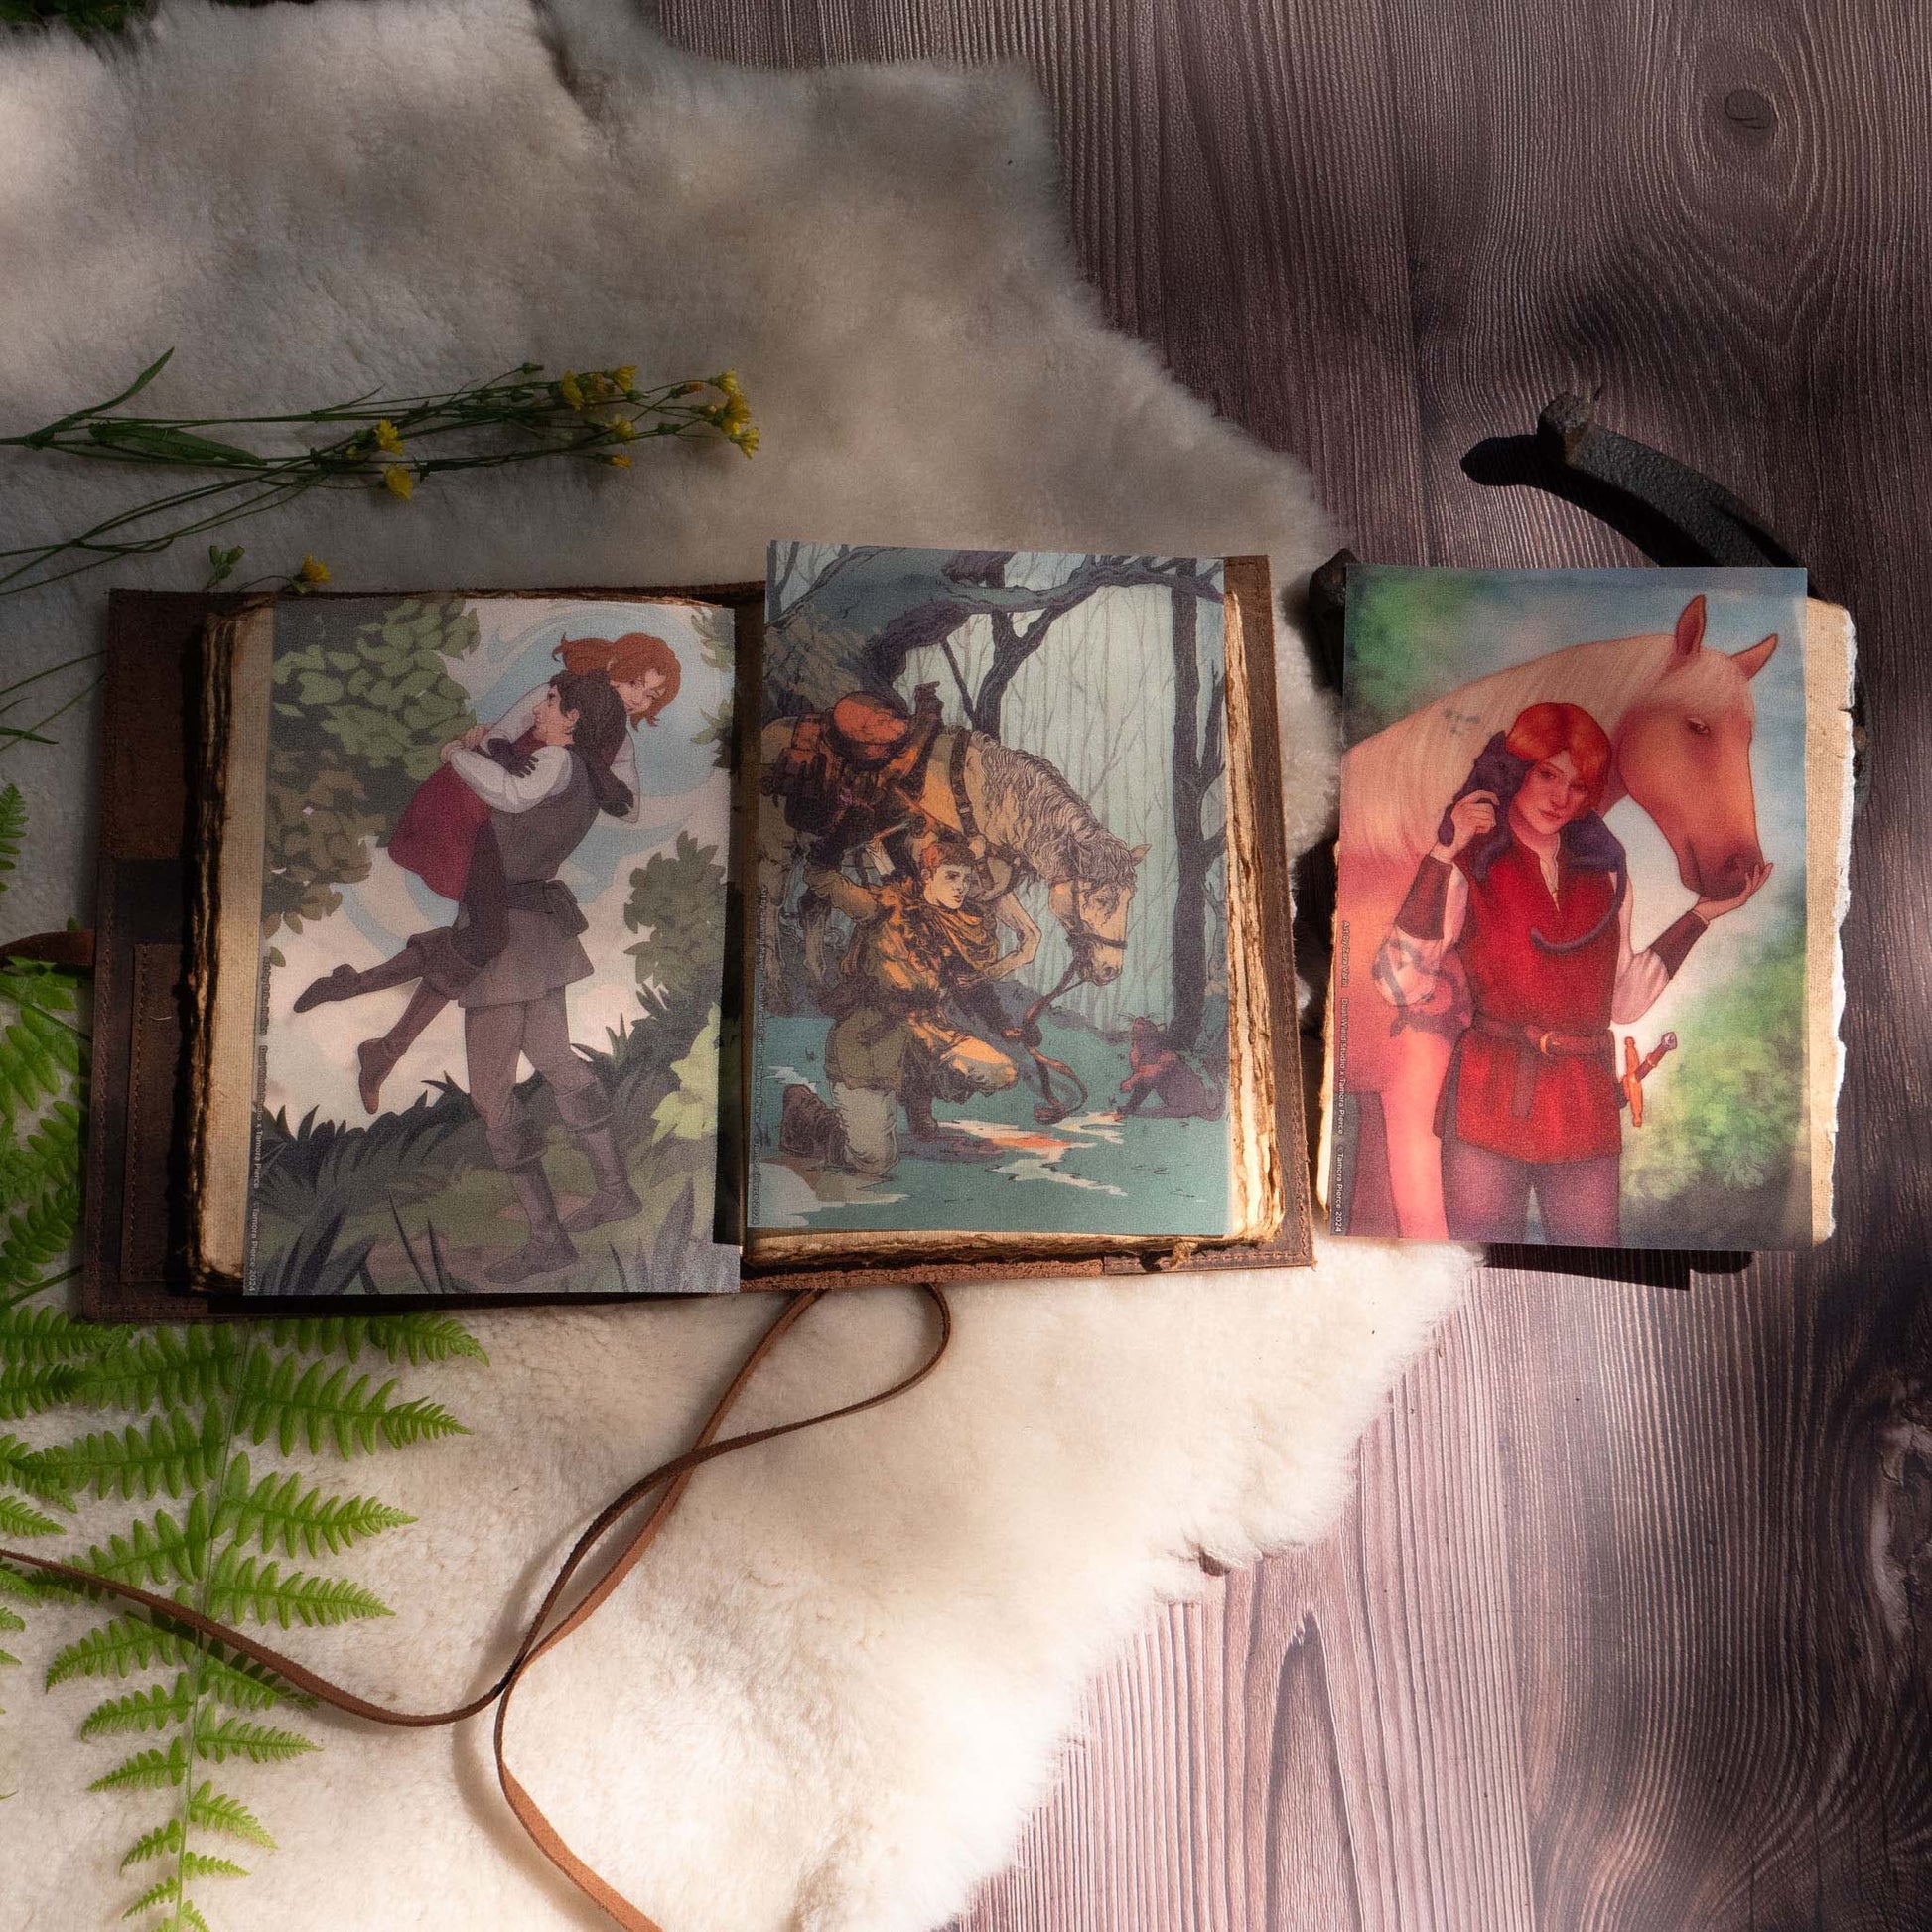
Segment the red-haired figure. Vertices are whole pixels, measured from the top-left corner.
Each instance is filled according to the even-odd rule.
[[[606,683],[621,702],[626,729],[602,734],[598,755],[626,799],[619,805],[613,792],[602,808],[624,823],[636,824],[642,803],[633,731],[640,723],[653,726],[680,689],[681,666],[669,643],[657,636],[635,631],[614,640],[595,637],[564,640],[552,654],[563,666],[552,680],[533,687],[495,722],[480,724],[445,751],[446,761],[419,786],[400,815],[387,849],[392,860],[459,906],[450,972],[422,972],[419,946],[409,946],[393,960],[359,974],[345,965],[312,983],[294,1002],[298,1011],[416,980],[415,989],[401,1016],[386,1033],[358,1044],[358,1092],[370,1114],[378,1110],[381,1086],[410,1045],[456,994],[461,973],[483,966],[499,951],[505,931],[503,862],[490,818],[491,802],[447,759],[452,750],[483,754],[514,777],[523,778],[543,742],[537,731],[538,714],[563,679],[576,688]]]
[[[1651,1007],[1711,922],[1754,897],[1772,869],[1760,859],[1729,897],[1704,897],[1641,952],[1631,948],[1632,902],[1625,853],[1598,812],[1611,760],[1610,741],[1590,713],[1573,703],[1533,703],[1488,741],[1448,809],[1371,970],[1374,981],[1405,1023],[1455,1036],[1437,1111],[1447,1232],[1452,1239],[1523,1240],[1534,1192],[1546,1241],[1609,1247],[1618,1243],[1621,1130],[1610,1027],[1636,1021]]]

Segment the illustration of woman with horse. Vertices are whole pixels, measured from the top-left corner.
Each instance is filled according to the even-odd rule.
[[[1756,856],[1726,891],[1707,893],[1640,952],[1632,946],[1633,905],[1626,855],[1599,812],[1612,764],[1612,742],[1594,716],[1575,702],[1547,701],[1530,704],[1485,744],[1443,815],[1370,970],[1372,980],[1405,1025],[1452,1042],[1432,1125],[1440,1147],[1444,1232],[1454,1239],[1522,1241],[1533,1194],[1546,1241],[1610,1247],[1618,1243],[1623,1089],[1616,1076],[1611,1026],[1635,1022],[1649,1010],[1712,922],[1743,906],[1763,886],[1773,868]]]
[[[415,991],[393,1026],[357,1046],[358,1093],[367,1111],[378,1111],[381,1086],[412,1043],[459,991],[464,980],[495,958],[505,940],[503,863],[485,794],[449,757],[457,750],[486,758],[516,778],[525,777],[542,743],[537,719],[559,681],[555,678],[528,691],[494,723],[481,723],[444,750],[444,763],[419,785],[398,819],[387,848],[390,858],[458,906],[457,916],[431,957],[428,935],[413,937],[396,957],[362,973],[343,965],[312,983],[294,1002],[295,1012],[412,982]],[[599,736],[599,748],[612,783],[599,803],[621,823],[636,824],[642,802],[633,732],[639,724],[654,726],[681,686],[681,666],[669,643],[652,633],[632,632],[613,640],[596,637],[565,639],[552,654],[565,679],[604,682],[621,704],[623,728]],[[610,709],[597,701],[600,719]]]

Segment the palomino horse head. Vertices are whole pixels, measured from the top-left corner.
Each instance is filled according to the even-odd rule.
[[[1048,890],[1049,912],[1063,927],[1081,976],[1095,985],[1109,985],[1120,978],[1124,965],[1128,917],[1135,890],[1133,871],[1150,849],[1145,845],[1124,849],[1130,863],[1121,877],[1096,878],[1077,876],[1051,881]]]
[[[1704,646],[1705,599],[1699,594],[1680,613],[1662,676],[1623,716],[1615,740],[1616,779],[1665,835],[1677,860],[1682,885],[1702,897],[1722,899],[1741,890],[1762,856],[1757,834],[1750,757],[1755,711],[1748,683],[1769,660],[1779,642],[1775,633],[1732,655]]]

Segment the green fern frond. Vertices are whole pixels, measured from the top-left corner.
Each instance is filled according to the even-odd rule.
[[[275,1435],[282,1454],[292,1453],[299,1440],[314,1453],[330,1441],[344,1458],[376,1449],[380,1443],[395,1447],[430,1438],[465,1432],[462,1425],[439,1405],[421,1399],[392,1408],[393,1378],[371,1391],[366,1373],[349,1383],[350,1369],[345,1365],[326,1375],[324,1362],[313,1362],[304,1370],[298,1355],[251,1355],[234,1406],[235,1429],[258,1445]]]
[[[84,1364],[55,1363],[40,1365],[0,1365],[0,1421],[13,1421],[78,1400],[86,1384],[88,1371]]]
[[[14,1138],[11,1121],[0,1121],[0,1200],[12,1204],[72,1181],[80,1167],[80,1116],[77,1107],[69,1099],[50,1103],[24,1141]]]
[[[170,1687],[157,1686],[101,1703],[83,1719],[78,1731],[82,1738],[148,1730],[160,1731],[186,1722],[196,1707],[197,1691],[192,1674],[184,1670]]]
[[[284,1630],[297,1623],[311,1627],[390,1615],[391,1611],[371,1592],[347,1579],[326,1578],[295,1571],[284,1573],[276,1560],[262,1563],[253,1557],[243,1557],[232,1544],[218,1556],[207,1587],[207,1613],[218,1621],[231,1622],[243,1614],[261,1622],[275,1621]]]
[[[25,800],[17,785],[10,783],[0,790],[0,875],[12,871],[24,838],[27,819]],[[0,877],[0,894],[6,890],[6,881]]]
[[[177,1911],[155,1925],[151,1932],[212,1932],[208,1923],[191,1901],[184,1899]]]
[[[86,1366],[77,1399],[90,1406],[140,1410],[192,1407],[232,1389],[247,1350],[247,1337],[228,1323],[185,1329],[159,1328],[140,1335],[124,1346]]]
[[[0,1650],[0,1667],[20,1667],[20,1660],[4,1650]]]
[[[163,1903],[180,1904],[184,1878],[178,1871],[152,1885],[123,1912],[122,1918],[133,1918]]]
[[[0,1536],[28,1538],[60,1533],[66,1526],[17,1496],[0,1493]]]
[[[122,1614],[61,1650],[50,1664],[46,1679],[48,1689],[73,1678],[125,1677],[133,1672],[171,1666],[196,1669],[205,1690],[231,1708],[260,1711],[279,1703],[313,1709],[316,1699],[286,1683],[265,1666],[156,1624],[137,1614]]]
[[[176,1736],[165,1750],[152,1748],[136,1753],[89,1784],[88,1790],[161,1789],[182,1784],[189,1766],[189,1749],[186,1737]]]
[[[18,1632],[26,1627],[24,1622],[16,1613],[0,1605],[0,1631],[9,1632]]]
[[[126,1535],[111,1535],[105,1548],[92,1546],[85,1560],[85,1567],[116,1582],[156,1585],[196,1582],[207,1568],[211,1529],[207,1494],[198,1491],[181,1523],[164,1511],[157,1511],[151,1527],[137,1518]]]
[[[205,1781],[194,1789],[188,1804],[188,1817],[190,1825],[231,1836],[273,1851],[276,1841],[239,1799],[214,1791],[210,1782]]]
[[[230,1464],[215,1519],[216,1535],[231,1534],[236,1545],[255,1540],[265,1554],[278,1544],[286,1555],[336,1554],[379,1532],[415,1521],[411,1515],[368,1497],[328,1497],[317,1488],[305,1488],[300,1474],[266,1475],[250,1489],[247,1457],[237,1452]]]
[[[127,1328],[74,1321],[60,1308],[49,1306],[31,1307],[17,1304],[0,1309],[0,1363],[23,1365],[89,1362],[107,1358],[126,1346],[133,1332]]]
[[[160,1627],[137,1614],[121,1614],[63,1648],[49,1666],[46,1681],[47,1689],[73,1678],[114,1676],[123,1677],[135,1671],[186,1662],[198,1647],[177,1633]]]
[[[320,1749],[314,1741],[287,1730],[237,1718],[223,1717],[210,1722],[198,1722],[193,1732],[197,1755],[220,1764],[232,1755],[257,1764],[279,1762]]]
[[[67,1484],[49,1467],[45,1453],[9,1433],[0,1432],[0,1481],[69,1511],[74,1506]]]
[[[0,1033],[0,1115],[10,1119],[19,1111],[32,1112],[42,1101],[61,1097],[69,1080],[79,1077],[82,1069],[82,1040],[73,1027],[45,1006],[15,967],[0,967],[0,999],[14,1003],[14,1018]]]
[[[488,1362],[485,1352],[459,1320],[449,1314],[417,1312],[394,1315],[351,1315],[277,1319],[269,1325],[273,1343],[310,1356],[341,1352],[354,1362],[365,1345],[383,1353],[393,1364],[405,1361],[412,1365],[463,1357]]]
[[[147,1497],[164,1490],[171,1498],[209,1480],[220,1462],[225,1443],[221,1414],[211,1404],[199,1422],[178,1409],[154,1418],[145,1433],[135,1424],[122,1431],[91,1434],[43,1452],[46,1467],[69,1489],[90,1490],[99,1496]]]
[[[4,1237],[0,1237],[0,1290],[22,1286],[37,1279],[42,1270],[70,1247],[78,1221],[81,1200],[77,1183],[55,1187],[8,1217]]]
[[[132,1864],[171,1855],[183,1849],[185,1833],[182,1819],[177,1814],[164,1824],[143,1834],[122,1858],[120,1869],[125,1870]]]

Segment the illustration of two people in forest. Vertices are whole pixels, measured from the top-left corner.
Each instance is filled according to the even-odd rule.
[[[452,1001],[462,1010],[469,1092],[492,1162],[507,1177],[528,1230],[522,1247],[484,1271],[491,1283],[512,1286],[576,1261],[573,1236],[640,1213],[602,1084],[572,1044],[565,990],[596,970],[580,939],[588,922],[559,871],[601,816],[636,824],[641,800],[633,728],[654,724],[680,688],[680,661],[664,639],[638,631],[612,640],[588,637],[565,641],[554,653],[563,668],[494,720],[442,747],[442,765],[415,791],[389,839],[389,856],[458,907],[449,923],[413,934],[393,958],[363,972],[342,964],[309,985],[294,1002],[296,1012],[410,984],[411,997],[393,1026],[356,1047],[359,1098],[374,1114],[384,1082],[421,1031]],[[565,1126],[589,1163],[595,1192],[567,1216],[560,1216],[542,1162],[543,1139],[515,1087],[520,1059],[545,1080]]]

